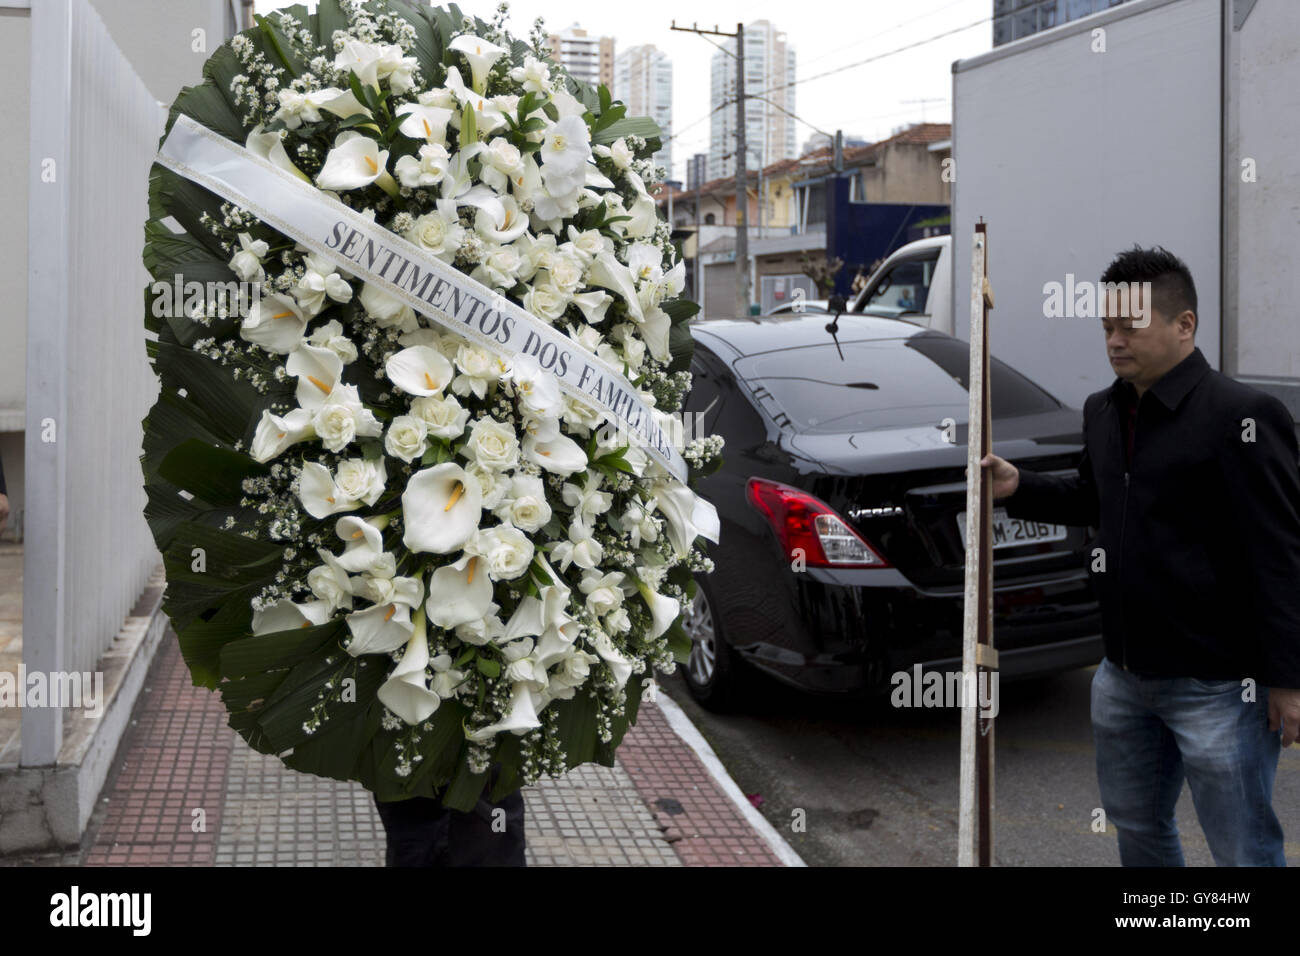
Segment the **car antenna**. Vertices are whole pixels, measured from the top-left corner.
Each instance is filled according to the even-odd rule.
[[[841,360],[845,359],[837,337],[839,319],[845,310],[846,304],[844,296],[840,295],[831,295],[828,300],[828,306],[834,313],[834,318],[824,327],[832,336]]]

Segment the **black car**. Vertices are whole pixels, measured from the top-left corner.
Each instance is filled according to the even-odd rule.
[[[962,651],[968,345],[961,340],[896,319],[845,314],[833,339],[823,315],[791,315],[753,320],[707,320],[694,323],[693,386],[684,410],[703,413],[703,433],[724,436],[723,466],[697,486],[720,514],[721,541],[710,549],[716,570],[702,576],[686,625],[694,644],[684,675],[691,695],[708,707],[735,706],[752,687],[750,667],[812,693],[888,692],[893,674],[914,669],[960,672]],[[1087,569],[1089,530],[1007,518],[995,510],[994,628],[1002,678],[1037,676],[1098,663],[1103,656],[1099,610]],[[991,370],[994,451],[1022,468],[1050,473],[1071,471],[1082,455],[1081,415],[996,358]]]

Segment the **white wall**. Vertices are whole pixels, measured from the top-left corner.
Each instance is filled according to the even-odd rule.
[[[1225,301],[1226,305],[1225,370],[1248,379],[1293,379],[1293,388],[1300,388],[1300,268],[1296,268],[1300,247],[1300,52],[1300,3],[1262,0],[1256,4],[1240,31],[1228,30],[1228,125],[1225,157],[1226,262]],[[1243,182],[1241,162],[1245,159],[1255,160],[1257,182]]]
[[[956,335],[969,336],[970,242],[978,216],[989,224],[989,274],[996,305],[990,317],[991,350],[1073,406],[1113,381],[1097,319],[1043,317],[1044,283],[1065,281],[1066,273],[1095,281],[1116,253],[1135,244],[1164,246],[1185,260],[1194,276],[1199,300],[1197,344],[1216,368],[1220,360],[1220,0],[1138,0],[954,64],[954,311]],[[1106,53],[1091,51],[1096,26],[1106,30]],[[1293,87],[1276,95],[1295,95]]]

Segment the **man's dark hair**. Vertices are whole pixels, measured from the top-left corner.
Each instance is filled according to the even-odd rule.
[[[1197,295],[1190,271],[1184,262],[1172,253],[1160,246],[1145,250],[1136,244],[1132,249],[1120,253],[1106,269],[1101,278],[1101,283],[1126,282],[1131,287],[1133,283],[1152,282],[1153,306],[1162,312],[1168,320],[1184,311],[1191,311],[1197,317],[1194,329],[1200,325],[1197,310]]]

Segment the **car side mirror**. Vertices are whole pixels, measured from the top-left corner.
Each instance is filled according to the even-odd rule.
[[[840,295],[833,295],[828,298],[828,307],[831,312],[835,314],[843,313],[846,309],[846,300],[844,296]]]

